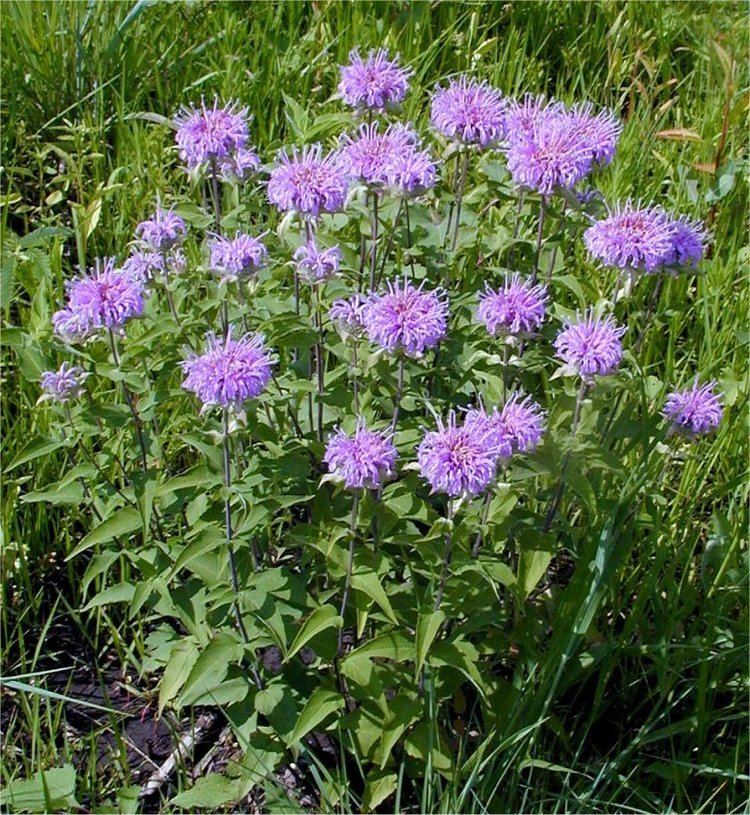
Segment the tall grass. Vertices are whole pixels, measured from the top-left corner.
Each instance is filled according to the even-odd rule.
[[[602,182],[608,200],[631,194],[710,220],[714,250],[699,279],[669,280],[653,316],[647,312],[651,289],[644,290],[633,328],[644,333],[638,360],[650,391],[640,395],[643,406],[658,396],[661,385],[694,370],[718,379],[732,416],[699,454],[667,470],[662,493],[647,494],[636,517],[623,517],[617,505],[600,523],[607,535],[595,544],[620,559],[595,599],[583,583],[578,606],[560,611],[548,654],[522,654],[537,670],[534,687],[509,687],[500,704],[517,704],[529,727],[518,738],[496,733],[474,755],[475,771],[451,784],[437,773],[410,794],[427,811],[741,811],[747,792],[747,399],[747,160],[748,38],[740,3],[270,3],[82,3],[65,1],[2,4],[2,275],[0,297],[3,318],[2,457],[6,467],[30,437],[46,430],[45,412],[35,409],[38,373],[49,360],[22,336],[42,337],[70,270],[96,256],[120,252],[158,194],[186,183],[163,159],[169,133],[148,115],[168,116],[200,95],[240,98],[254,113],[253,136],[263,157],[294,136],[294,102],[336,115],[337,68],[352,47],[388,46],[416,70],[405,113],[424,127],[428,96],[435,81],[469,70],[487,78],[509,94],[539,91],[568,100],[586,98],[616,108],[627,122],[617,161]],[[92,654],[115,653],[121,665],[139,667],[143,633],[132,621],[112,619],[99,609],[84,618],[72,612],[81,599],[78,566],[62,564],[79,531],[75,508],[19,502],[19,495],[58,479],[69,464],[65,454],[56,453],[5,473],[2,504],[2,674],[32,673],[48,666],[61,620],[85,637]],[[2,743],[5,780],[64,762],[72,750],[63,735],[64,703],[22,694]],[[619,414],[610,431],[625,468],[635,468],[629,418]],[[84,782],[93,803],[110,793],[98,786],[95,761]],[[568,650],[576,655],[560,671],[545,661]],[[39,226],[60,228],[25,243],[21,237]],[[575,274],[592,273],[581,253]],[[586,285],[605,290],[607,280],[591,278]],[[542,710],[525,700],[550,699]],[[574,628],[591,610],[591,625]]]

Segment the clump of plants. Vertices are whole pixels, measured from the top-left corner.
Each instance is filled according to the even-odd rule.
[[[133,227],[133,245],[72,278],[50,330],[63,364],[42,377],[41,388],[59,422],[53,444],[69,447],[74,460],[68,475],[45,491],[75,491],[91,520],[70,558],[86,558],[87,609],[119,603],[151,631],[139,662],[158,679],[158,708],[214,707],[230,726],[243,754],[216,789],[216,805],[240,797],[283,765],[301,761],[316,771],[327,807],[354,795],[366,810],[403,794],[430,772],[467,779],[482,771],[489,737],[527,743],[550,714],[551,699],[589,626],[609,574],[628,562],[626,530],[644,498],[723,418],[717,386],[686,369],[680,381],[646,395],[617,436],[612,429],[619,408],[645,387],[637,355],[666,275],[698,274],[709,236],[701,223],[640,201],[603,202],[595,182],[615,158],[622,126],[614,112],[532,96],[512,100],[476,77],[458,77],[432,93],[429,135],[398,118],[411,73],[382,49],[342,66],[338,95],[351,112],[351,127],[323,144],[288,145],[265,165],[251,144],[251,116],[239,102],[201,101],[174,116],[175,156],[186,170],[181,190],[161,190],[151,217]],[[654,292],[639,329],[626,330],[633,295],[644,285]],[[607,285],[593,301],[579,281],[594,265]],[[585,596],[583,619],[566,617],[566,590]],[[551,664],[552,681],[538,691],[531,657]],[[615,449],[624,438],[640,464],[626,471]],[[334,758],[319,751],[321,732],[335,741]],[[565,578],[553,567],[566,559],[575,565]],[[550,647],[549,629],[565,632]],[[174,800],[191,806],[190,791]],[[655,457],[663,476],[653,481]]]

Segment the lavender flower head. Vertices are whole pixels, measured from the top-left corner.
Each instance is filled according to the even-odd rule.
[[[500,451],[497,446],[495,434],[487,421],[466,421],[462,424],[457,423],[455,414],[451,411],[447,423],[438,420],[438,429],[427,433],[417,449],[417,460],[422,477],[430,484],[432,492],[443,492],[451,497],[470,496],[482,493],[495,478]]]
[[[594,115],[593,110],[593,105],[589,102],[573,105],[567,114],[567,118],[583,137],[588,144],[594,163],[601,165],[607,165],[613,160],[622,130],[622,123],[612,111],[605,109]]]
[[[364,315],[368,305],[367,298],[360,294],[356,294],[346,299],[338,299],[334,301],[329,311],[329,317],[343,339],[358,338],[364,333]]]
[[[183,239],[188,232],[186,222],[172,210],[165,210],[159,207],[152,217],[138,224],[135,231],[136,236],[140,238],[149,250],[155,252],[166,252]]]
[[[300,152],[293,147],[291,156],[283,149],[279,154],[277,166],[272,170],[267,189],[269,201],[282,211],[293,211],[316,218],[323,212],[332,212],[342,208],[347,193],[348,183],[346,171],[339,156],[332,154],[323,155],[321,145],[305,146]]]
[[[702,222],[681,216],[675,218],[670,217],[671,223],[671,246],[664,258],[665,266],[673,268],[694,268],[703,257],[707,240],[707,233]]]
[[[721,422],[723,413],[720,398],[714,391],[716,384],[715,380],[700,386],[696,376],[692,386],[684,390],[678,390],[670,393],[663,408],[662,415],[670,421],[674,431],[693,437],[709,433],[716,429]]]
[[[340,150],[341,162],[346,167],[349,178],[373,186],[385,186],[389,182],[392,164],[397,155],[412,149],[417,140],[416,133],[408,127],[401,124],[390,125],[384,132],[379,132],[379,122],[361,125],[354,135],[345,134],[342,139],[342,146]]]
[[[206,351],[201,355],[193,354],[181,364],[185,377],[182,387],[196,395],[202,403],[201,413],[213,406],[239,409],[246,400],[258,397],[264,390],[271,376],[273,362],[270,353],[266,348],[262,334],[247,335],[235,340],[231,337],[231,328],[226,338],[219,338],[212,334],[207,335]]]
[[[625,270],[652,273],[661,269],[673,251],[674,231],[669,217],[663,209],[657,206],[641,208],[628,201],[621,205],[616,205],[604,219],[596,222],[584,232],[584,241],[589,255],[605,265]]]
[[[433,128],[448,139],[485,148],[492,146],[503,139],[505,135],[505,118],[507,107],[507,102],[499,91],[484,81],[480,82],[463,76],[456,80],[452,80],[446,88],[438,87],[432,97],[431,110],[431,123]]]
[[[342,255],[338,246],[334,246],[321,250],[313,237],[305,244],[297,249],[294,254],[294,259],[299,273],[304,279],[313,284],[323,283],[335,276],[338,272]]]
[[[498,415],[497,422],[501,430],[503,438],[509,441],[512,453],[527,453],[533,451],[538,445],[544,433],[545,414],[540,405],[527,396],[517,392],[506,401]]]
[[[80,396],[84,390],[84,382],[88,375],[80,366],[72,366],[67,362],[63,362],[60,368],[56,371],[47,371],[42,374],[40,381],[44,394],[42,398],[52,399],[61,403],[65,403]]]
[[[174,119],[177,126],[176,139],[181,159],[185,162],[189,170],[194,170],[207,164],[215,162],[219,164],[246,146],[249,138],[248,125],[248,111],[234,101],[222,107],[216,98],[212,107],[207,107],[203,99],[200,106],[183,109]]]
[[[494,336],[509,334],[532,333],[538,330],[544,318],[548,298],[546,287],[540,284],[536,285],[520,277],[517,272],[511,276],[507,276],[504,285],[495,291],[487,284],[485,292],[480,295],[477,316],[478,320],[484,324],[488,332]]]
[[[428,151],[419,148],[415,145],[409,145],[406,149],[396,152],[392,157],[386,174],[388,186],[398,195],[409,198],[421,195],[435,186],[437,179],[437,170],[436,165]]]
[[[365,330],[371,342],[380,346],[390,353],[401,351],[410,357],[420,357],[426,350],[435,347],[446,334],[448,315],[448,306],[440,290],[423,290],[422,285],[415,287],[408,281],[388,282],[388,291],[383,294],[371,294],[364,315]]]
[[[113,258],[108,258],[103,261],[97,260],[93,269],[68,283],[66,306],[54,314],[52,318],[55,333],[67,341],[82,341],[99,331],[106,329],[121,331],[127,321],[142,314],[146,295],[144,281],[127,270],[117,269]]]
[[[593,156],[588,140],[561,111],[538,117],[534,122],[530,132],[519,134],[510,140],[507,150],[507,165],[514,182],[520,186],[533,189],[547,196],[559,188],[572,188],[586,176],[592,168]]]
[[[342,66],[338,90],[344,102],[354,108],[382,111],[398,106],[403,100],[408,89],[408,79],[412,71],[399,66],[398,56],[391,60],[386,49],[372,50],[364,61],[361,57],[357,49],[349,53],[350,63],[346,66]]]
[[[169,274],[179,275],[184,272],[187,267],[187,260],[183,250],[177,249],[165,255],[159,252],[137,250],[132,252],[122,265],[122,270],[144,283],[159,275],[165,276]]]
[[[218,165],[221,178],[225,181],[231,183],[241,183],[246,181],[258,172],[260,165],[260,160],[255,151],[249,148],[240,148],[233,153],[218,161]]]
[[[550,100],[542,95],[536,96],[532,94],[526,94],[521,101],[514,100],[507,106],[505,122],[506,138],[510,141],[516,141],[532,135],[535,123],[545,117],[558,114],[561,108],[560,104]]]
[[[233,282],[242,277],[246,277],[256,272],[263,266],[268,254],[266,247],[260,239],[246,234],[239,233],[233,238],[217,236],[213,239],[210,248],[210,267],[212,271],[220,275],[222,281]]]
[[[347,489],[375,489],[381,486],[385,480],[394,476],[397,453],[390,434],[369,430],[360,418],[353,436],[349,436],[339,429],[330,438],[325,452],[324,461],[334,478],[341,480]]]
[[[584,381],[592,382],[596,376],[604,376],[614,372],[622,361],[623,352],[620,340],[626,329],[617,325],[610,315],[603,318],[593,316],[593,311],[589,310],[584,315],[577,315],[575,319],[567,321],[557,337],[554,344],[558,356],[568,367],[570,371],[580,376]]]

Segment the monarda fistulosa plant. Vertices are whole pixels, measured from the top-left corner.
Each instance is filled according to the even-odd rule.
[[[652,388],[644,404],[637,349],[657,302],[653,297],[637,331],[639,281],[696,272],[708,238],[701,224],[653,205],[625,201],[604,205],[593,184],[614,158],[622,126],[613,112],[531,96],[515,100],[476,78],[460,77],[433,91],[429,136],[397,118],[411,74],[382,50],[341,68],[340,99],[352,109],[350,128],[327,143],[283,146],[272,165],[264,165],[250,144],[250,113],[237,102],[203,101],[174,117],[178,160],[187,171],[179,190],[158,190],[159,206],[137,226],[129,257],[104,259],[69,282],[64,304],[51,321],[55,348],[66,360],[40,382],[60,421],[56,443],[72,449],[73,470],[46,494],[77,486],[91,523],[70,557],[87,558],[88,609],[121,602],[149,630],[142,668],[159,676],[158,709],[199,704],[221,709],[244,752],[239,772],[248,785],[316,749],[314,734],[327,731],[338,740],[337,756],[355,756],[366,808],[393,794],[404,759],[415,780],[426,771],[471,773],[472,743],[491,732],[525,734],[549,713],[550,698],[589,623],[566,618],[566,591],[584,592],[592,615],[608,575],[627,560],[626,530],[644,495],[662,485],[646,479],[655,456],[663,461],[662,473],[723,418],[716,386],[685,370],[683,389]],[[554,682],[537,692],[526,658],[531,653],[553,665]],[[624,439],[641,450],[638,467],[626,471],[619,456]],[[551,566],[563,556],[576,563],[572,576],[556,584]],[[565,651],[544,653],[549,627],[564,631]],[[622,409],[628,420],[627,435],[613,433]],[[457,728],[457,717],[469,719],[473,737]]]

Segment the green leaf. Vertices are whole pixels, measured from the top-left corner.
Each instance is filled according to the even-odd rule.
[[[195,663],[180,695],[180,705],[187,705],[222,682],[226,675],[230,663],[238,661],[242,656],[244,650],[242,645],[231,636],[227,634],[218,634],[208,644]]]
[[[75,798],[76,773],[72,764],[67,764],[62,767],[41,771],[29,779],[16,779],[7,784],[0,792],[0,805],[13,811],[37,813],[59,811],[67,811],[81,808]]]
[[[83,491],[79,483],[74,483],[54,489],[35,491],[21,496],[21,503],[32,503],[43,502],[55,505],[80,505],[83,501]]]
[[[396,625],[398,621],[389,600],[377,575],[372,571],[364,573],[357,573],[352,575],[352,587],[356,590],[363,592],[373,600],[383,610],[386,615]]]
[[[103,590],[94,596],[86,605],[83,610],[87,611],[93,608],[99,607],[113,603],[123,603],[130,602],[133,598],[135,591],[135,587],[132,583],[122,582]]]
[[[26,463],[49,453],[59,448],[65,444],[65,440],[56,440],[43,436],[39,436],[32,439],[19,453],[6,468],[6,472],[9,472],[22,464]]]
[[[119,536],[124,536],[142,528],[141,513],[136,509],[129,507],[123,507],[112,516],[103,521],[86,535],[67,557],[66,561],[70,560],[91,547]]]
[[[371,812],[391,795],[397,787],[398,779],[395,773],[380,770],[372,772],[368,777],[365,788],[362,806],[362,812]]]
[[[327,605],[323,605],[315,609],[305,621],[293,642],[283,661],[288,662],[306,643],[316,635],[327,628],[332,627],[338,628],[343,624],[343,620],[337,613],[333,606]]]
[[[418,677],[421,670],[430,647],[436,636],[445,617],[445,613],[441,610],[437,610],[426,614],[420,614],[417,625],[416,634],[416,656],[415,675]]]
[[[170,804],[182,810],[191,809],[205,809],[213,811],[227,803],[237,800],[240,794],[240,781],[218,774],[212,774],[197,779],[192,788],[175,796],[170,800]]]
[[[520,556],[518,582],[523,599],[526,599],[543,577],[552,558],[552,553],[545,550],[532,550],[522,549]]]
[[[265,716],[269,716],[282,699],[284,694],[284,688],[279,684],[275,684],[267,687],[263,690],[258,692],[255,696],[255,707],[258,712]]]
[[[166,704],[176,696],[187,680],[200,654],[200,650],[193,639],[184,639],[172,650],[159,685],[158,712],[160,716]]]
[[[339,692],[328,688],[320,687],[315,690],[302,711],[292,732],[286,739],[288,746],[296,743],[334,712],[344,706],[345,702]]]

